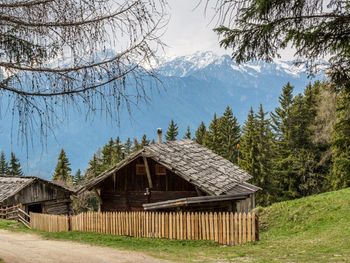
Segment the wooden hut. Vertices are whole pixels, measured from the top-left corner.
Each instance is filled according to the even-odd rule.
[[[0,176],[0,207],[7,207],[17,205],[21,205],[23,210],[28,213],[31,212],[53,214],[69,214],[71,211],[71,201],[70,197],[73,192],[67,188],[51,182],[35,177],[12,177]]]
[[[248,211],[255,207],[255,194],[260,188],[248,183],[247,180],[252,179],[250,175],[232,163],[191,140],[182,140],[164,143],[155,143],[145,147],[129,156],[114,167],[87,183],[79,192],[94,190],[100,198],[100,211],[129,211],[152,210],[181,211]]]

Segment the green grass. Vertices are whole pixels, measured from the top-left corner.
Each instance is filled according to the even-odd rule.
[[[156,239],[146,239],[122,237],[101,234],[73,232],[55,233],[46,233],[34,231],[46,238],[77,241],[85,243],[111,247],[127,250],[141,251],[156,257],[182,262],[306,262],[345,262],[350,261],[350,188],[339,191],[326,193],[306,198],[275,204],[266,208],[259,209],[261,232],[260,237],[261,241],[241,246],[232,247],[220,246],[212,242],[162,240]],[[0,228],[19,231],[24,231],[17,223],[0,221]]]

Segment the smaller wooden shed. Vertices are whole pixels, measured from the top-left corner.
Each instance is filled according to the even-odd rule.
[[[0,207],[7,207],[17,205],[21,205],[23,210],[28,213],[31,212],[53,214],[67,214],[71,213],[71,196],[73,193],[70,189],[46,180],[36,177],[18,177],[0,176]]]

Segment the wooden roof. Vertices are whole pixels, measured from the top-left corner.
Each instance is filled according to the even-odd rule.
[[[36,177],[31,176],[29,177],[20,177],[4,176],[0,176],[0,203],[4,202],[7,199],[13,196],[19,192],[26,187],[30,185],[36,181],[40,181],[54,186],[68,192],[73,193],[70,189],[67,188],[49,181]]]
[[[99,176],[88,182],[79,192],[86,190],[90,190],[117,171],[137,158],[143,156],[153,159],[200,189],[210,195],[218,195],[231,193],[237,187],[253,177],[232,163],[203,146],[191,140],[180,140],[178,141],[152,144],[130,155],[111,169],[103,173]],[[243,189],[252,193],[260,189],[260,188],[247,183]],[[252,187],[247,187],[249,185]]]

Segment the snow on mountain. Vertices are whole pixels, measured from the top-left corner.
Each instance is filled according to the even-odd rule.
[[[299,66],[294,65],[291,61],[276,60],[274,63],[268,63],[259,61],[251,62],[239,65],[232,60],[230,56],[226,55],[218,55],[213,52],[210,51],[206,52],[197,52],[191,55],[172,58],[162,59],[158,67],[160,73],[165,76],[170,76],[185,77],[195,73],[196,72],[208,67],[218,65],[225,65],[231,67],[232,71],[236,72],[247,73],[253,75],[260,73],[265,73],[270,74],[274,72],[288,74],[293,76],[297,76],[307,71],[303,65]]]

